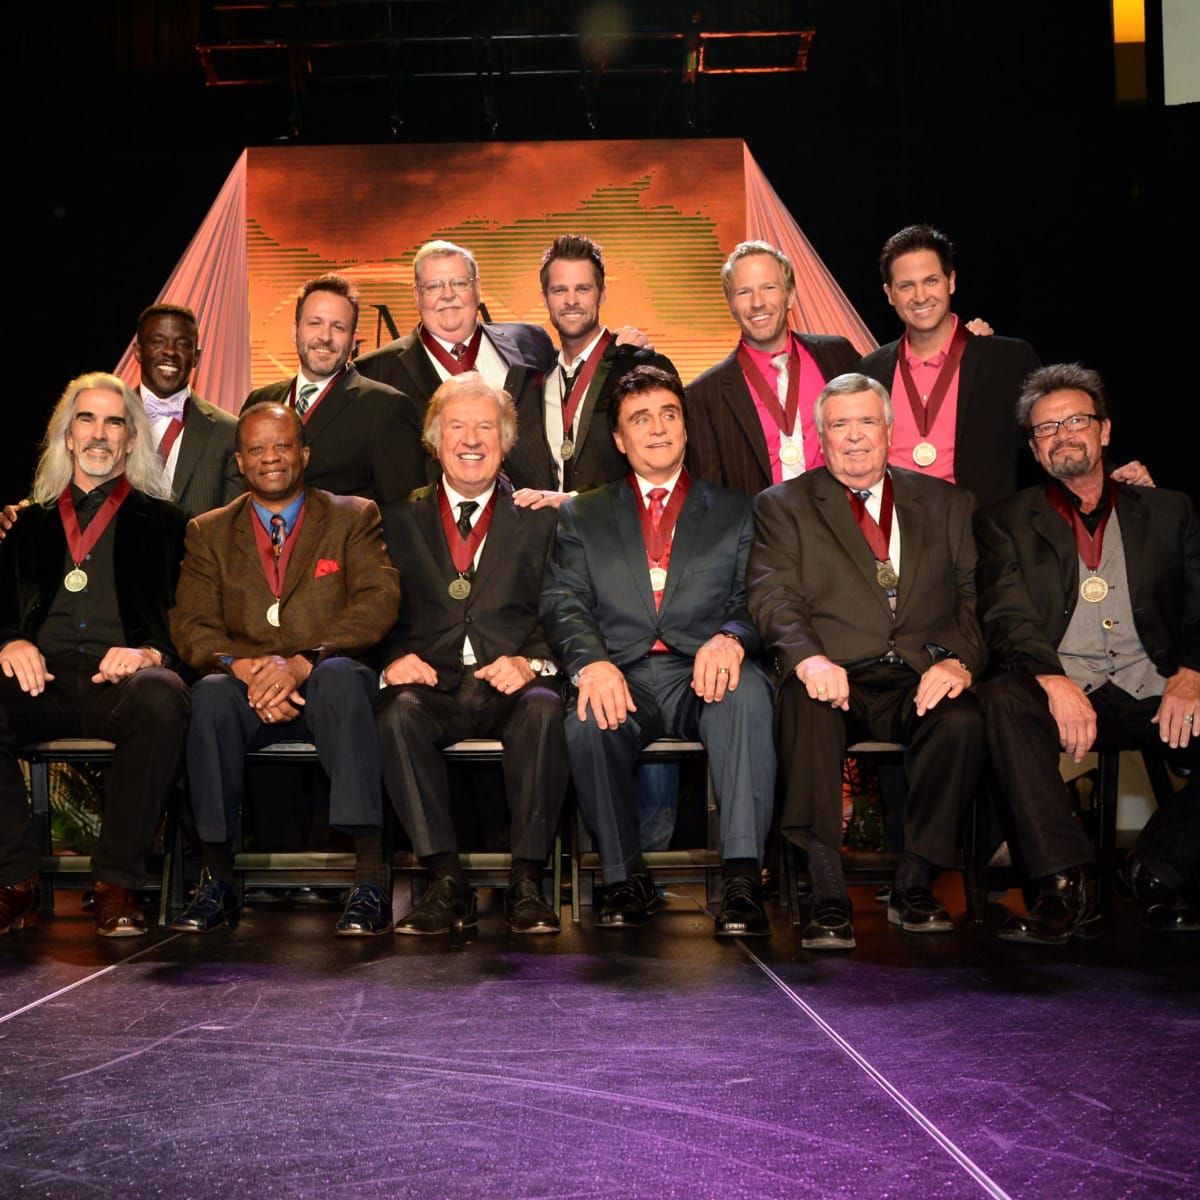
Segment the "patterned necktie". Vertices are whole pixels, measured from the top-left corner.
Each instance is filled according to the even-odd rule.
[[[466,356],[468,352],[468,344],[459,342],[453,345],[451,349],[451,354],[457,361],[461,362]]]
[[[297,413],[302,416],[306,413],[319,389],[318,384],[307,382],[300,387],[295,406]]]
[[[478,502],[467,500],[459,503],[460,514],[457,522],[457,526],[461,535],[464,540],[468,539],[472,533],[471,516],[479,506]]]
[[[271,516],[271,539],[274,557],[278,560],[284,546],[286,534],[284,518],[277,513]]]
[[[855,492],[855,493],[863,504],[865,506],[869,500],[871,495],[870,490],[860,490]]]
[[[665,509],[664,501],[668,494],[667,488],[656,487],[649,490],[647,494],[650,510],[652,525],[655,531],[658,531]]]

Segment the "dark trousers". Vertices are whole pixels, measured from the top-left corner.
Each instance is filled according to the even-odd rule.
[[[39,697],[23,693],[15,679],[0,675],[0,884],[16,883],[36,872],[41,851],[35,840],[22,774],[14,750],[28,742],[68,737],[102,738],[115,743],[105,797],[102,830],[92,858],[93,876],[104,882],[132,889],[142,886],[155,831],[179,765],[189,706],[188,688],[173,671],[147,667],[117,684],[90,682],[99,660],[72,656],[51,660],[46,667],[55,677]]]
[[[440,748],[467,737],[495,738],[503,742],[503,774],[511,824],[510,846],[514,859],[542,860],[548,855],[557,829],[568,777],[561,699],[556,680],[535,678],[517,692],[505,695],[467,672],[456,690],[447,693],[418,685],[391,686],[383,691],[376,718],[381,744],[384,777],[393,805],[418,857],[457,851],[447,770]]]
[[[193,685],[192,717],[187,740],[187,764],[191,803],[201,841],[222,844],[232,839],[244,797],[245,753],[283,741],[311,741],[330,783],[330,824],[354,835],[382,827],[382,790],[378,741],[372,713],[378,694],[377,674],[349,658],[330,658],[317,665],[301,689],[306,702],[295,721],[266,725],[249,705],[247,687],[232,675],[213,674]]]
[[[662,736],[699,740],[705,745],[720,811],[721,852],[724,859],[761,859],[774,805],[776,758],[772,740],[770,686],[760,668],[748,661],[742,663],[740,686],[719,702],[707,704],[691,690],[693,659],[672,653],[652,654],[622,669],[637,708],[618,730],[602,730],[591,716],[581,723],[576,714],[574,693],[569,699],[566,717],[566,741],[579,804],[598,844],[606,883],[624,881],[642,852],[635,784],[636,757],[641,747]]]
[[[848,713],[809,697],[802,682],[793,673],[780,687],[776,701],[776,733],[786,790],[781,826],[783,833],[806,831],[834,849],[842,845],[842,765],[847,744],[865,739],[900,742],[907,746],[904,763],[908,786],[904,815],[904,849],[938,866],[952,866],[956,859],[958,825],[966,806],[976,793],[984,758],[983,722],[975,696],[970,691],[943,701],[919,718],[913,702],[920,677],[909,667],[880,664],[851,675]]]
[[[1060,745],[1056,723],[1050,714],[1045,692],[1033,676],[1014,672],[986,682],[978,688],[986,719],[992,766],[1008,802],[1020,850],[1030,875],[1036,879],[1092,860],[1092,845],[1071,813],[1069,796],[1060,773]],[[1185,789],[1155,811],[1140,834],[1133,852],[1170,887],[1177,890],[1200,862],[1200,779],[1193,773]],[[1097,716],[1098,744],[1154,751],[1176,766],[1200,768],[1200,739],[1193,738],[1186,749],[1173,750],[1159,739],[1158,727],[1150,722],[1160,704],[1159,698],[1137,699],[1110,683],[1088,694]]]

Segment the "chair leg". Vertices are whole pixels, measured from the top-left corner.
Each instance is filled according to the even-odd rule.
[[[1110,913],[1113,903],[1113,872],[1115,861],[1119,784],[1120,750],[1102,750],[1098,755],[1097,785],[1095,791],[1097,842],[1097,863],[1099,870],[1099,897],[1102,909]]]
[[[35,839],[43,854],[50,855],[53,849],[50,808],[49,764],[46,760],[30,761],[30,796]],[[54,882],[50,871],[41,874],[41,907],[44,912],[53,912]]]

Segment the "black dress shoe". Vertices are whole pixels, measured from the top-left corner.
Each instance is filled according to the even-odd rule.
[[[721,905],[715,924],[714,935],[719,938],[758,937],[770,937],[770,927],[763,903],[762,888],[753,879],[746,877],[733,877],[725,881]]]
[[[0,886],[0,935],[13,931],[34,927],[38,922],[40,902],[40,882],[39,877],[36,873],[27,879],[14,884]]]
[[[1118,875],[1124,889],[1137,902],[1143,926],[1148,932],[1179,933],[1200,931],[1200,916],[1179,892],[1174,892],[1134,856],[1130,854]]]
[[[378,884],[370,883],[356,886],[350,893],[341,916],[335,927],[335,936],[370,936],[388,933],[392,930],[393,922],[391,898]]]
[[[598,928],[626,928],[644,925],[650,916],[662,906],[662,895],[648,871],[634,872],[625,880],[609,886],[596,919]]]
[[[560,932],[560,917],[544,898],[540,883],[532,879],[523,878],[510,885],[504,893],[504,916],[509,930],[515,934],[555,934]]]
[[[182,932],[204,934],[233,927],[236,923],[239,909],[235,890],[232,884],[214,879],[208,870],[204,869],[201,874],[199,884],[190,904],[172,923],[170,929]]]
[[[428,936],[457,932],[476,927],[478,923],[475,892],[468,884],[447,875],[433,882],[418,905],[396,923],[394,932],[407,935]]]
[[[815,902],[809,922],[802,931],[801,945],[804,949],[821,951],[832,950],[852,950],[856,945],[852,924],[852,906],[849,900],[825,898]]]
[[[1003,940],[1039,944],[1065,944],[1072,936],[1087,937],[1098,933],[1099,915],[1094,869],[1091,864],[1084,864],[1037,881],[1039,892],[1036,902],[1025,915],[1008,915],[996,933]]]
[[[924,887],[913,887],[900,894],[893,886],[888,899],[888,923],[900,925],[904,931],[920,933],[936,933],[953,931],[953,923],[946,910],[940,904],[929,889]]]

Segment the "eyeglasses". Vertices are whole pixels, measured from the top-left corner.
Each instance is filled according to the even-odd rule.
[[[470,290],[477,277],[467,278],[454,278],[442,280],[434,280],[418,283],[417,286],[424,295],[431,297],[441,294],[447,286],[454,294],[463,294]]]
[[[1031,431],[1033,437],[1039,439],[1048,438],[1056,434],[1060,427],[1069,432],[1078,432],[1089,428],[1093,421],[1100,419],[1096,413],[1080,413],[1070,415],[1064,419],[1041,422],[1032,426]]]

